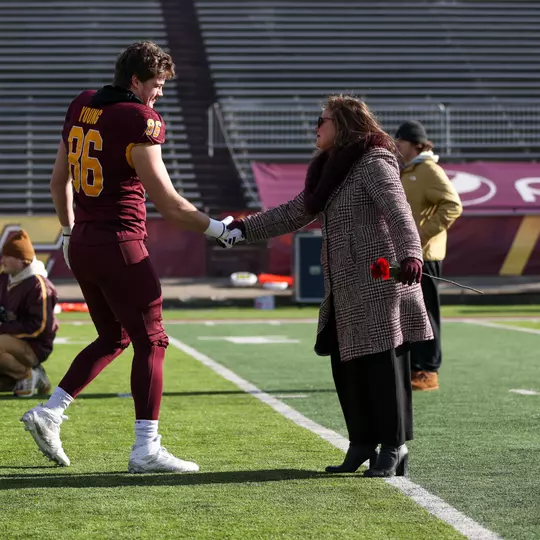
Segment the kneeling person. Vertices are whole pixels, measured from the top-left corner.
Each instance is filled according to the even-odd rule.
[[[0,275],[0,392],[13,391],[17,397],[30,397],[36,394],[46,394],[50,392],[51,385],[41,364],[48,358],[52,350],[58,326],[54,313],[54,308],[57,301],[57,294],[53,285],[47,278],[47,272],[42,262],[36,259],[33,246],[25,231],[20,230],[7,240],[2,249],[2,260],[4,271]]]

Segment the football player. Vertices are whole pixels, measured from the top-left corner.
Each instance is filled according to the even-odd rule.
[[[82,92],[68,108],[51,180],[51,193],[64,236],[64,257],[79,283],[98,334],[97,339],[80,352],[48,401],[26,412],[21,419],[44,455],[59,465],[68,466],[71,462],[61,446],[60,429],[65,410],[88,384],[131,343],[134,350],[131,377],[131,388],[135,406],[135,441],[127,469],[133,473],[160,472],[194,472],[200,468],[194,463],[176,458],[161,446],[158,425],[163,379],[162,370],[168,338],[162,324],[162,296],[160,282],[145,247],[146,231],[145,192],[165,219],[183,229],[194,231],[234,244],[235,238],[222,222],[211,219],[178,194],[174,188],[162,159],[161,146],[165,141],[166,127],[163,118],[153,108],[163,93],[164,83],[175,75],[175,66],[170,56],[154,43],[145,41],[132,44],[117,58],[113,85]]]

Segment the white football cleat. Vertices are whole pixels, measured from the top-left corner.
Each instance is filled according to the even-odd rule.
[[[199,467],[196,463],[182,460],[169,453],[165,448],[160,445],[161,436],[158,436],[157,441],[158,448],[156,452],[148,453],[147,447],[141,448],[133,448],[130,457],[128,468],[128,473],[148,473],[167,472],[186,473],[199,471]]]
[[[62,443],[60,437],[60,425],[67,416],[59,416],[49,411],[40,404],[25,413],[21,419],[25,426],[25,430],[29,431],[41,452],[50,460],[55,462],[60,466],[70,466],[70,461],[62,447]]]

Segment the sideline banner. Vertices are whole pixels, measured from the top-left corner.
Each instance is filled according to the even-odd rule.
[[[502,163],[488,162],[476,162],[461,164],[441,164],[456,188],[463,202],[465,215],[492,213],[509,214],[519,213],[523,214],[540,213],[540,164],[525,162]],[[253,163],[252,167],[264,209],[271,208],[289,200],[298,194],[303,188],[307,165],[301,164],[277,164]]]
[[[540,235],[540,165],[532,163],[476,163],[442,165],[460,194],[464,207],[464,215],[450,228],[447,255],[444,264],[444,274],[451,276],[484,275],[540,275],[540,248],[538,240]],[[254,163],[253,170],[264,209],[274,207],[293,198],[302,190],[307,166],[296,164],[276,164]],[[269,241],[269,272],[280,274],[291,273],[292,234]]]
[[[177,278],[192,277],[204,277],[206,273],[206,239],[204,235],[183,231],[171,225],[161,218],[148,218],[147,226],[148,232],[147,247],[158,273],[159,277],[173,277]],[[28,233],[36,251],[36,257],[44,262],[51,279],[74,279],[73,273],[66,267],[63,257],[61,228],[56,216],[2,215],[0,219],[0,249],[6,239],[15,231],[23,228]],[[108,264],[105,259],[102,264]]]
[[[540,215],[538,216],[507,216],[503,217],[487,216],[467,216],[459,218],[449,231],[447,251],[443,269],[445,276],[540,275]],[[291,275],[294,234],[290,234],[273,239],[269,241],[268,272],[283,275]]]

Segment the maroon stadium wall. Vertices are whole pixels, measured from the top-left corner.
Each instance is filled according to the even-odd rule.
[[[459,192],[464,206],[464,214],[449,231],[448,253],[445,262],[445,274],[454,276],[473,275],[507,275],[540,274],[540,247],[537,242],[540,235],[540,165],[532,163],[478,163],[442,165]],[[307,165],[253,163],[253,169],[263,208],[271,208],[291,199],[302,190]],[[291,250],[293,234],[269,241],[268,272],[288,275],[291,271]]]
[[[540,166],[532,163],[472,163],[456,165],[443,165],[460,194],[464,205],[464,214],[449,231],[448,256],[445,261],[445,274],[453,276],[474,275],[540,275]],[[195,278],[251,268],[255,264],[260,271],[289,275],[291,271],[292,242],[293,234],[270,240],[266,256],[257,255],[256,263],[249,262],[242,248],[226,253],[216,252],[203,235],[181,231],[160,218],[148,218],[148,248],[160,277]],[[72,274],[65,266],[62,255],[60,226],[55,216],[28,216],[6,215],[0,217],[0,247],[12,231],[24,228],[29,233],[39,258],[46,262],[52,278],[72,278]],[[263,208],[270,208],[289,200],[302,190],[306,165],[284,165],[257,163],[252,166],[260,194]],[[241,216],[240,212],[232,212],[236,216]]]
[[[160,277],[204,277],[207,272],[207,241],[203,235],[182,231],[159,218],[148,218],[148,236],[147,247]],[[30,216],[5,215],[0,217],[0,248],[12,232],[21,228],[27,231],[34,245],[36,256],[46,264],[52,279],[73,279],[73,275],[67,268],[64,262],[62,252],[61,229],[56,216]],[[103,264],[108,264],[104,259]]]

